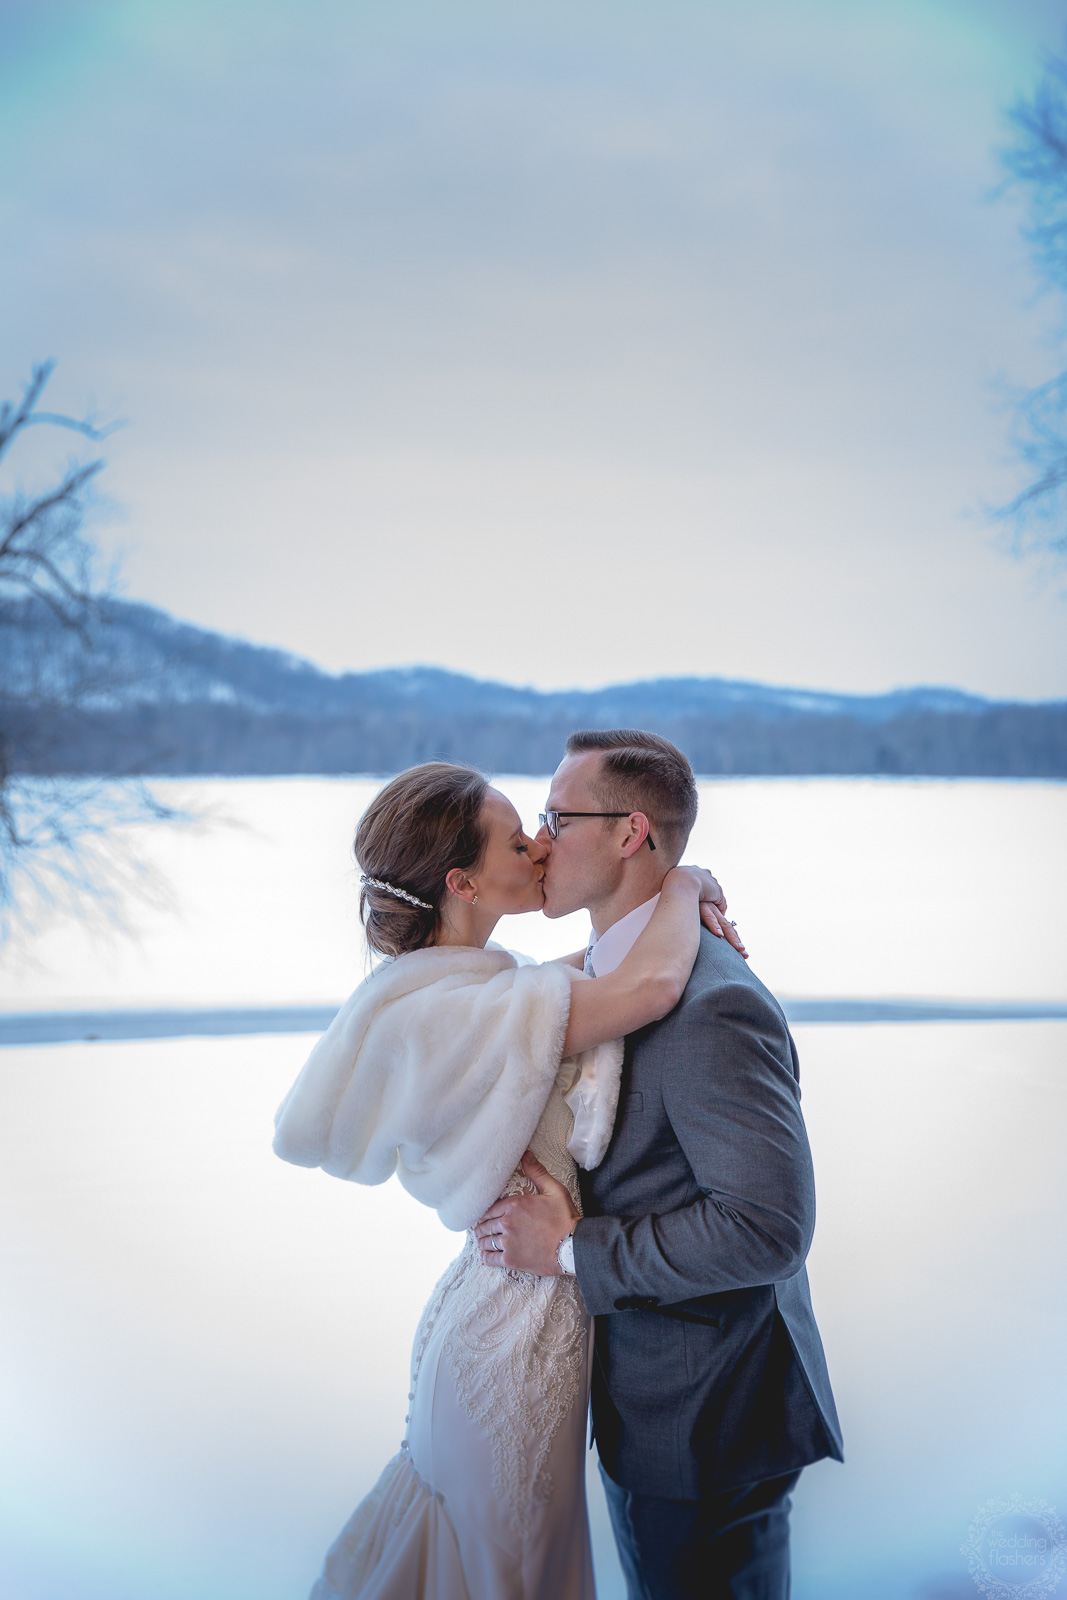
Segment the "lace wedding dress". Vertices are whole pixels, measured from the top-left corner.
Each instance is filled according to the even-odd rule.
[[[439,1281],[422,1315],[414,1341],[407,1437],[371,1492],[353,1514],[330,1551],[310,1600],[542,1600],[593,1600],[594,1590],[585,1493],[585,1431],[591,1346],[589,1319],[574,1277],[542,1277],[486,1265],[470,1232],[463,1249]],[[566,1146],[575,1120],[564,1098],[565,1082],[556,1082],[529,1146],[580,1207],[574,1162]],[[531,1187],[519,1169],[504,1188],[507,1194]]]
[[[593,1588],[584,1486],[584,1436],[590,1362],[590,1323],[575,1278],[536,1275],[484,1265],[469,1229],[499,1196],[530,1187],[517,1164],[528,1147],[578,1201],[575,1158],[590,1171],[603,1159],[613,1128],[624,1051],[619,1040],[562,1060],[573,983],[588,981],[567,964],[537,964],[492,946],[423,948],[382,964],[356,989],[312,1052],[277,1113],[274,1149],[285,1160],[359,1183],[399,1182],[468,1240],[431,1295],[414,1340],[407,1439],[330,1550],[312,1600],[592,1600]]]

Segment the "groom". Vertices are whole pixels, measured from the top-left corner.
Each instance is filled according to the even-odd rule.
[[[789,1593],[789,1498],[804,1465],[828,1456],[842,1460],[840,1430],[804,1269],[816,1212],[811,1158],[801,1111],[796,1050],[780,1007],[731,945],[702,928],[698,958],[680,1004],[663,1020],[627,1037],[614,1137],[598,1170],[579,1173],[584,1215],[576,1219],[567,1191],[528,1157],[525,1164],[540,1193],[498,1201],[476,1230],[487,1262],[547,1274],[573,1270],[595,1323],[592,1415],[605,1491],[631,1600],[785,1600]],[[554,837],[545,880],[545,913],[554,918],[587,907],[594,929],[585,968],[600,976],[619,965],[651,916],[663,877],[680,859],[696,816],[698,798],[689,762],[669,741],[634,729],[574,733],[553,779],[546,810]]]

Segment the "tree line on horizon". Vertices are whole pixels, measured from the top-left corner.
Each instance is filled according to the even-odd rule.
[[[492,773],[543,775],[556,766],[573,721],[517,715],[449,715],[412,705],[403,711],[370,706],[360,713],[319,717],[222,703],[153,701],[53,716],[45,739],[38,727],[27,727],[20,770],[25,774],[179,776],[388,775],[420,762],[436,759],[468,763]],[[697,773],[707,776],[902,776],[1036,778],[1067,778],[1067,705],[994,705],[980,712],[917,711],[876,723],[849,716],[814,713],[772,720],[745,713],[722,719],[648,716],[640,724],[671,739],[685,751]],[[1,705],[16,753],[20,746],[16,710]]]

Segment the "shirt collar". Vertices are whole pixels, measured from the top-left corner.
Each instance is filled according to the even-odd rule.
[[[632,910],[606,929],[599,939],[591,938],[589,946],[589,956],[595,976],[603,976],[613,971],[621,964],[648,923],[660,898],[658,893],[650,899]]]

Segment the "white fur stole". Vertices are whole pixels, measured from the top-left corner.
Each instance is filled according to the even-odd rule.
[[[503,1190],[533,1135],[558,1076],[573,1083],[586,1056],[571,1059],[561,1073],[561,1054],[569,1015],[571,983],[583,976],[565,965],[524,963],[503,949],[441,946],[415,951],[384,963],[355,990],[314,1049],[277,1113],[274,1151],[285,1160],[365,1184],[381,1184],[395,1172],[413,1197],[435,1209],[446,1227],[459,1231],[472,1225]],[[618,1095],[623,1046],[617,1041],[596,1049],[597,1127],[586,1165],[598,1165],[610,1139]]]

